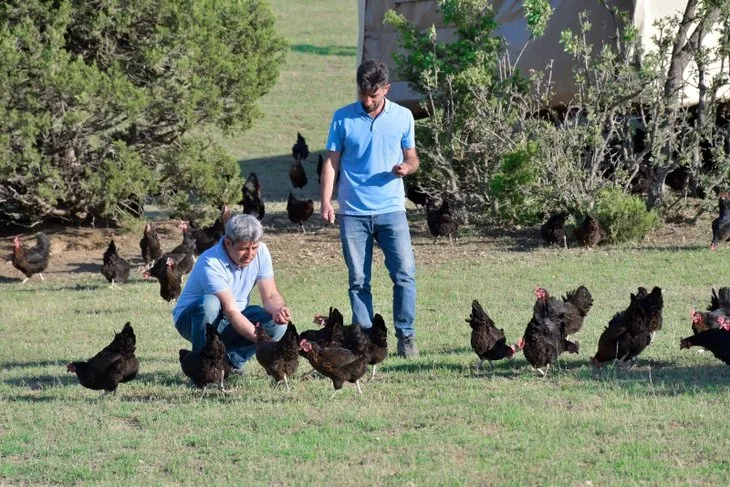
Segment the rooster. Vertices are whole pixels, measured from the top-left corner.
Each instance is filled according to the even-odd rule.
[[[541,226],[540,231],[541,236],[544,241],[549,244],[561,244],[567,249],[567,238],[565,232],[565,222],[568,215],[564,212],[561,212],[552,216]]]
[[[290,191],[287,203],[287,213],[289,220],[301,226],[302,233],[306,233],[304,226],[304,224],[312,215],[314,211],[314,205],[313,200],[309,199],[305,201],[296,199]]]
[[[693,346],[699,346],[711,352],[714,356],[728,365],[730,365],[730,318],[720,317],[718,321],[720,326],[717,328],[711,328],[700,332],[685,338],[680,341],[680,349],[688,349]]]
[[[429,198],[426,204],[426,216],[428,228],[434,239],[433,244],[441,236],[449,238],[450,245],[453,243],[452,238],[455,237],[458,230],[458,224],[454,219],[450,211],[449,204],[445,200],[439,208],[435,201]]]
[[[607,238],[608,234],[595,217],[591,215],[587,215],[585,219],[581,225],[574,228],[573,233],[574,238],[582,245],[591,249],[597,246],[602,241]]]
[[[650,294],[645,288],[640,287],[636,294],[631,293],[629,307],[624,311],[617,313],[611,320],[599,339],[597,354],[591,360],[592,364],[599,367],[606,362],[616,360],[623,362],[634,359],[651,343],[656,332],[662,328],[663,299],[661,287],[654,287]]]
[[[40,231],[36,236],[36,245],[30,249],[26,249],[22,243],[19,236],[14,237],[13,248],[12,265],[26,275],[26,279],[21,282],[24,284],[30,279],[32,275],[37,274],[44,280],[42,273],[48,267],[50,252],[50,242],[47,236]]]
[[[299,336],[295,327],[290,321],[284,334],[278,342],[272,341],[264,329],[260,324],[256,323],[255,334],[257,339],[256,346],[256,356],[257,360],[266,371],[268,375],[276,381],[275,388],[283,382],[288,392],[290,391],[288,380],[296,371],[298,367],[298,362]]]
[[[265,204],[261,195],[261,184],[255,172],[251,172],[245,182],[242,188],[242,198],[238,203],[243,206],[243,214],[254,214],[259,221],[263,220],[265,213]]]
[[[116,246],[113,238],[103,256],[103,263],[100,269],[101,274],[111,283],[111,288],[116,288],[115,280],[123,282],[126,282],[129,276],[131,266],[127,261],[118,255]]]
[[[714,219],[712,223],[712,228],[713,238],[710,246],[711,250],[717,250],[719,243],[730,240],[730,197],[726,195],[719,198],[719,214],[718,218]]]
[[[146,265],[152,263],[162,255],[161,247],[157,231],[152,223],[148,222],[145,226],[144,234],[140,242],[140,246],[142,258]]]
[[[472,301],[472,311],[469,318],[464,321],[469,323],[472,329],[471,336],[471,347],[480,359],[476,365],[477,369],[481,369],[485,360],[491,365],[492,360],[500,360],[504,358],[512,358],[516,350],[515,346],[507,345],[504,330],[496,328],[495,324],[476,299]]]
[[[184,349],[179,349],[179,359],[183,373],[192,380],[196,387],[203,390],[203,397],[207,394],[207,384],[218,384],[220,393],[227,392],[224,387],[224,380],[230,373],[231,369],[226,356],[225,347],[215,326],[207,322],[206,327],[206,342],[200,351],[192,351]]]
[[[127,382],[135,378],[139,369],[139,362],[135,355],[136,345],[136,337],[130,322],[127,322],[120,333],[116,333],[111,343],[86,362],[72,362],[67,365],[67,372],[76,374],[81,385],[92,390],[104,390],[103,395],[109,393],[115,393],[119,383]]]

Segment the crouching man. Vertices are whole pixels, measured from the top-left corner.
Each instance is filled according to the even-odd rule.
[[[237,214],[229,219],[225,227],[225,236],[214,246],[203,253],[197,261],[172,312],[175,326],[182,337],[191,342],[193,350],[200,350],[205,343],[205,325],[210,323],[217,327],[225,346],[228,359],[235,373],[242,373],[244,363],[255,355],[255,324],[259,323],[273,340],[278,341],[284,333],[292,315],[275,283],[271,257],[267,246],[262,242],[263,228],[259,221],[251,215]],[[249,296],[255,284],[258,288],[263,306],[249,305]]]

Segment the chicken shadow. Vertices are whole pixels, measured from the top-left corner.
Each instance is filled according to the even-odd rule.
[[[54,375],[47,374],[43,375],[32,375],[20,377],[3,379],[3,382],[8,385],[21,388],[28,388],[32,390],[42,390],[59,386],[63,387],[78,384],[78,381],[75,375],[71,374],[65,375]]]
[[[101,265],[100,263],[69,263],[68,265],[69,267],[68,272],[73,273],[100,273],[100,269]]]
[[[27,368],[36,367],[47,367],[52,366],[63,367],[70,361],[68,360],[55,359],[57,360],[46,360],[34,361],[22,362],[18,361],[0,362],[0,368],[7,369]]]
[[[17,283],[22,282],[24,278],[15,278],[3,276],[0,276],[0,283]]]
[[[469,368],[467,365],[456,363],[436,360],[427,362],[419,361],[411,361],[400,363],[384,363],[378,367],[378,371],[386,372],[400,372],[417,374],[425,371],[438,370],[461,373],[462,374],[469,374]]]

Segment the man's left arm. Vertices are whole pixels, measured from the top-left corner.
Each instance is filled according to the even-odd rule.
[[[291,319],[291,312],[287,306],[285,300],[278,290],[274,277],[257,280],[257,286],[259,290],[264,309],[271,315],[276,323],[281,324],[287,324]]]

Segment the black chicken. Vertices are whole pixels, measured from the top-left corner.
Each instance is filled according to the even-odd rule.
[[[569,214],[562,212],[551,216],[541,227],[540,232],[541,236],[544,241],[549,244],[555,244],[562,245],[567,249],[567,239],[565,231],[565,221]]]
[[[295,161],[302,161],[307,159],[309,155],[309,151],[308,146],[304,137],[298,132],[297,135],[297,139],[296,143],[292,147],[292,155]]]
[[[245,182],[242,188],[242,198],[238,203],[242,205],[244,214],[254,214],[259,221],[263,220],[265,213],[265,204],[262,198],[261,191],[262,186],[255,172],[251,172]]]
[[[416,205],[419,206],[426,206],[429,196],[422,188],[418,183],[419,182],[411,181],[407,176],[404,180],[405,188],[405,194],[406,198]]]
[[[372,370],[368,382],[374,379],[376,371],[376,366],[385,360],[388,355],[388,347],[387,340],[388,330],[381,314],[377,313],[373,316],[372,325],[368,330],[363,330],[368,340],[368,351],[369,359],[368,364],[372,366]],[[351,341],[355,341],[353,338]]]
[[[314,203],[312,199],[304,200],[297,200],[290,191],[286,208],[288,217],[292,222],[301,226],[302,233],[306,233],[304,226],[304,224],[312,215],[314,211]]]
[[[157,231],[152,223],[148,222],[145,226],[144,234],[140,242],[140,246],[142,258],[146,265],[153,262],[162,255],[160,242]]]
[[[127,322],[120,333],[116,333],[111,343],[86,362],[72,362],[67,365],[67,371],[76,374],[81,385],[92,390],[103,390],[107,393],[115,393],[119,383],[127,382],[135,378],[139,369],[139,362],[135,355],[136,345],[136,337],[130,322]]]
[[[591,215],[587,215],[582,224],[573,229],[573,237],[582,245],[589,248],[593,248],[607,238],[608,234],[595,217]]]
[[[111,288],[117,287],[114,281],[126,282],[129,276],[131,267],[129,263],[118,255],[116,246],[113,238],[103,255],[103,263],[100,269],[101,274],[111,283]]]
[[[477,368],[481,369],[485,360],[491,365],[492,361],[506,358],[511,359],[517,349],[513,346],[507,345],[505,335],[503,329],[498,329],[493,321],[485,311],[477,300],[473,300],[472,305],[472,311],[469,318],[464,321],[469,323],[472,329],[471,336],[471,347],[480,359],[477,363]]]
[[[162,258],[158,259],[153,267],[142,274],[145,279],[153,277],[159,281],[160,287],[160,296],[166,301],[176,300],[180,295],[182,288],[182,277],[186,273],[182,270],[192,266],[192,257],[188,254],[165,254]]]
[[[720,318],[725,318],[730,320],[730,288],[726,287],[721,287],[718,292],[713,289],[712,292],[711,302],[707,311],[698,311],[693,309],[691,312],[692,330],[696,334],[711,328],[720,328]]]
[[[44,233],[40,232],[36,235],[36,245],[27,250],[17,235],[14,239],[13,247],[12,265],[26,275],[26,279],[22,281],[23,284],[27,282],[33,274],[38,274],[43,281],[42,273],[48,266],[50,254],[50,240]]]
[[[218,384],[221,393],[225,393],[224,380],[230,374],[231,369],[226,356],[224,345],[215,326],[209,323],[206,326],[206,342],[200,351],[192,351],[184,349],[179,349],[179,359],[183,373],[190,378],[196,387],[203,390],[203,395],[207,394],[207,384]]]
[[[720,319],[720,327],[716,328],[711,328],[682,339],[680,343],[680,349],[687,349],[693,346],[698,346],[710,351],[717,358],[730,366],[730,319],[726,320],[723,316]]]
[[[298,367],[299,352],[299,336],[295,327],[290,321],[284,334],[278,342],[272,341],[264,329],[257,322],[255,332],[257,340],[256,345],[256,357],[261,366],[266,370],[267,374],[275,380],[275,388],[279,386],[282,382],[285,384],[287,391],[290,391],[288,380],[296,371]]]
[[[611,320],[599,339],[598,350],[595,356],[591,359],[591,363],[599,367],[605,362],[616,360],[624,362],[633,359],[641,353],[651,342],[655,333],[662,328],[663,297],[661,288],[655,286],[650,294],[645,288],[639,287],[637,294],[631,294],[629,307],[624,311],[617,313]]]
[[[719,198],[719,214],[718,218],[714,219],[712,223],[712,228],[713,238],[710,246],[712,250],[716,250],[719,243],[730,240],[730,197],[724,196]]]
[[[579,344],[568,341],[564,334],[564,323],[566,314],[565,303],[553,297],[545,299],[539,296],[533,308],[533,317],[528,324],[522,339],[519,345],[529,363],[544,376],[546,376],[550,365],[564,352],[579,353]]]
[[[458,229],[458,225],[450,211],[449,204],[445,200],[439,208],[434,200],[429,198],[426,204],[426,212],[427,224],[430,232],[434,238],[434,244],[439,237],[448,237],[451,245],[453,243],[452,238],[456,236]]]
[[[294,160],[291,165],[289,171],[289,177],[293,187],[296,188],[303,188],[307,183],[307,179],[305,170],[300,160]]]

